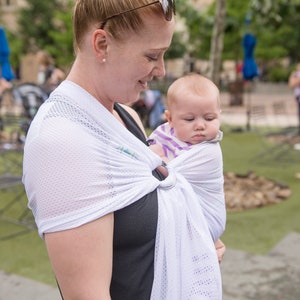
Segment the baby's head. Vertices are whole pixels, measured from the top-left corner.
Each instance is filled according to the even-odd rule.
[[[194,144],[213,139],[218,133],[220,126],[220,97],[219,90],[215,84],[210,80],[203,76],[195,73],[191,73],[174,81],[170,86],[167,93],[167,111],[165,112],[166,118],[173,129],[176,137],[181,140],[189,143]]]

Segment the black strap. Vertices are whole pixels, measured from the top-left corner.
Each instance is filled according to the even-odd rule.
[[[114,107],[114,108],[119,115],[121,119],[122,119],[126,126],[129,131],[144,143],[147,145],[148,145],[144,134],[141,128],[140,127],[129,113],[120,105],[116,103]]]
[[[58,288],[60,293],[61,299],[64,300],[64,298],[62,294],[62,292],[58,283],[57,279],[55,278],[57,285]]]

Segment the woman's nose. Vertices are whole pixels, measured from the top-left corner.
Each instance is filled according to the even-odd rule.
[[[165,71],[165,66],[164,59],[162,58],[158,60],[153,72],[153,76],[158,77],[164,77],[166,72]]]

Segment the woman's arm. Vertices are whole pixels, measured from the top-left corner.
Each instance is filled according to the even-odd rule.
[[[290,75],[288,83],[290,88],[294,88],[298,86],[299,84],[300,86],[300,77],[296,75],[296,72],[294,72]]]
[[[45,240],[48,253],[54,272],[62,293],[64,300],[106,300],[110,299],[110,286],[112,271],[112,256],[113,234],[113,214],[109,214],[97,220],[73,229],[52,233],[45,233]]]

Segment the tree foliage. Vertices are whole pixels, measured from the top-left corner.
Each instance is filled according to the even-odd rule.
[[[241,60],[243,56],[242,40],[243,36],[246,32],[250,32],[254,34],[258,40],[255,52],[258,59],[265,60],[271,60],[289,56],[294,61],[300,61],[300,26],[296,26],[300,23],[300,0],[248,0],[244,1],[226,0],[227,10],[224,43],[223,59]],[[189,34],[190,54],[197,58],[208,59],[214,22],[215,6],[215,0],[205,11],[199,12],[185,0],[178,3],[178,9],[181,16],[184,17]]]
[[[257,52],[259,56],[265,59],[275,59],[279,57],[289,57],[293,62],[300,61],[300,53],[299,49],[300,45],[300,28],[298,25],[300,22],[300,0],[251,0],[251,9],[256,32],[261,41],[258,45],[258,50]]]
[[[182,58],[187,51],[187,43],[185,43],[183,38],[184,34],[185,33],[181,32],[178,31],[174,33],[171,46],[166,53],[165,58],[165,59],[169,59]]]
[[[49,36],[53,39],[53,44],[47,45],[46,50],[53,55],[56,59],[56,61],[59,66],[63,66],[68,68],[73,61],[74,60],[73,41],[72,15],[72,8],[74,4],[74,0],[69,0],[66,4],[61,10],[56,12],[54,16],[56,23],[57,28],[54,31],[53,29],[49,31]]]
[[[186,42],[187,46],[187,50],[190,56],[194,57],[198,56],[195,54],[198,53],[201,43],[202,39],[199,34],[200,32],[200,26],[202,22],[201,20],[202,16],[199,10],[195,9],[195,8],[191,3],[191,2],[187,0],[177,1],[177,7],[176,7],[178,14],[184,23],[186,27],[187,33],[187,37]]]

